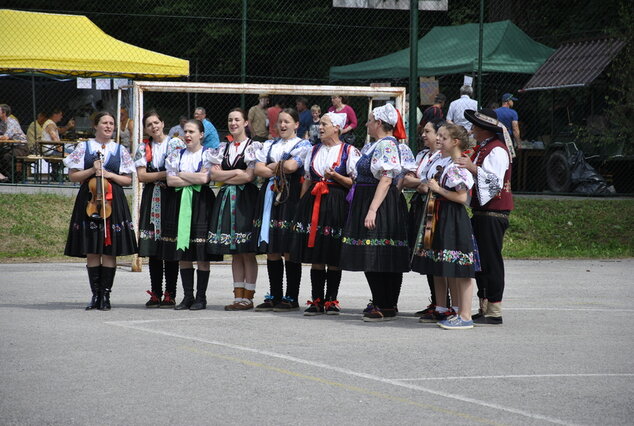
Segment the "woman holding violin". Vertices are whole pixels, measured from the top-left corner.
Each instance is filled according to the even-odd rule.
[[[463,151],[469,147],[467,131],[461,126],[453,124],[445,124],[438,130],[438,138],[440,145],[441,158],[447,161],[434,178],[428,180],[427,185],[436,197],[434,204],[432,234],[426,233],[424,242],[415,247],[414,254],[418,260],[413,263],[413,270],[425,274],[432,274],[434,278],[437,303],[434,316],[440,327],[447,329],[464,329],[473,328],[473,322],[471,318],[471,307],[474,277],[478,262],[471,224],[465,206],[468,199],[468,193],[474,183],[471,173],[453,163],[463,156]],[[455,312],[451,312],[442,295],[446,293],[447,284],[449,287]]]
[[[139,145],[135,157],[135,164],[139,180],[144,183],[139,216],[139,257],[149,257],[149,269],[151,285],[151,291],[146,291],[151,296],[145,306],[149,308],[174,308],[178,275],[178,260],[163,260],[164,254],[163,223],[168,207],[175,197],[175,190],[167,186],[166,157],[172,150],[185,148],[185,144],[178,138],[169,138],[164,132],[164,122],[156,111],[150,111],[144,115],[143,122],[145,133],[150,136]],[[165,276],[165,292],[162,291],[163,276]]]
[[[87,258],[87,268],[92,297],[87,309],[111,310],[110,295],[116,271],[116,256],[129,255],[137,253],[137,244],[131,216],[123,187],[131,184],[131,176],[135,171],[132,159],[126,148],[116,143],[111,139],[115,126],[115,118],[110,112],[100,112],[95,115],[94,122],[95,135],[94,139],[78,143],[74,151],[64,159],[64,165],[70,169],[69,176],[70,181],[82,183],[77,196],[71,218],[65,252],[67,256]]]
[[[445,124],[445,120],[441,118],[435,118],[426,123],[422,129],[421,136],[425,147],[418,154],[416,158],[416,170],[407,174],[404,178],[404,187],[416,190],[410,201],[410,205],[408,225],[409,245],[412,251],[417,243],[423,244],[426,209],[431,203],[427,202],[432,194],[428,192],[427,181],[435,176],[438,171],[437,166],[444,168],[450,161],[450,157],[442,158],[437,133],[441,126]],[[424,309],[415,313],[422,320],[437,321],[434,317],[437,297],[436,299],[433,274],[426,275],[431,297],[431,303]],[[417,270],[416,264],[420,261],[421,257],[413,257],[413,269]],[[448,292],[444,297],[448,300]]]

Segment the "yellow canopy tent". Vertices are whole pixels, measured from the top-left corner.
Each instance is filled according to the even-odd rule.
[[[3,46],[0,50],[0,72],[9,73],[37,73],[62,76],[97,77],[155,78],[175,78],[189,75],[189,61],[143,49],[120,41],[106,34],[85,16],[39,13],[0,9],[0,37]]]

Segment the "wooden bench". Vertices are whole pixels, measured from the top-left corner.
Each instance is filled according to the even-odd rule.
[[[22,181],[26,182],[30,170],[32,165],[36,165],[36,170],[35,174],[41,176],[41,173],[39,173],[39,168],[40,160],[44,160],[50,163],[55,163],[62,164],[64,157],[58,156],[29,155],[27,156],[16,156],[16,165],[21,163],[22,175]],[[59,182],[63,182],[63,167],[59,177]],[[50,181],[50,172],[47,176],[47,183],[51,182]],[[36,182],[38,177],[35,177]]]

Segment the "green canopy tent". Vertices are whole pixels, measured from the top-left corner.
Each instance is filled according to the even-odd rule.
[[[476,72],[478,63],[479,23],[457,26],[435,27],[418,41],[418,76],[434,76]],[[535,41],[510,21],[484,23],[482,72],[520,73],[533,74],[555,50]],[[408,79],[409,77],[410,53],[408,48],[374,59],[349,65],[330,67],[330,81],[343,80]]]

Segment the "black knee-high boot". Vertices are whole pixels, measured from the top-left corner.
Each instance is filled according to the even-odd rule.
[[[398,301],[400,294],[402,286],[403,278],[403,273],[389,273],[390,281],[390,288],[389,286],[391,304],[394,309],[398,312]]]
[[[181,269],[180,272],[183,289],[184,297],[180,304],[175,307],[175,310],[185,310],[190,308],[193,304],[195,300],[193,295],[194,277],[194,268],[188,268],[186,269]]]
[[[165,279],[166,283],[165,288],[165,292],[163,295],[163,299],[160,304],[160,308],[174,308],[175,304],[176,297],[177,291],[177,285],[179,266],[179,261],[164,261]]]
[[[329,268],[326,274],[327,282],[327,287],[325,296],[327,301],[333,301],[337,300],[339,287],[340,285],[342,274],[342,270],[333,270]]]
[[[371,291],[372,299],[373,304],[377,304],[380,297],[378,287],[378,283],[380,280],[379,275],[381,274],[377,272],[364,272],[366,278]]]
[[[113,284],[116,271],[116,267],[114,268],[104,267],[102,264],[101,271],[101,285],[103,293],[103,298],[99,310],[111,310],[110,295]]]
[[[284,264],[282,259],[272,261],[267,259],[267,269],[269,277],[270,289],[270,294],[273,298],[275,302],[279,301],[283,296],[283,284],[284,268]]]
[[[310,270],[311,284],[311,291],[312,301],[317,303],[318,299],[322,305],[325,299],[324,296],[324,287],[326,280],[327,274],[325,270],[313,269]]]
[[[428,284],[430,290],[431,300],[430,299],[431,304],[435,306],[437,303],[435,292],[433,275],[429,274],[426,275],[426,276]]]
[[[206,295],[210,273],[210,271],[205,271],[198,269],[197,272],[197,289],[196,294],[195,303],[191,305],[190,310],[199,310],[206,309],[207,302]]]
[[[286,295],[287,297],[292,299],[294,302],[298,302],[298,298],[301,280],[301,263],[286,261],[285,264],[287,286]],[[322,286],[323,289],[323,283]]]
[[[90,267],[87,266],[87,269],[92,296],[90,303],[86,306],[85,310],[91,310],[100,308],[101,303],[103,295],[101,288],[101,264],[100,266]]]
[[[160,306],[162,291],[163,267],[163,262],[160,258],[156,257],[150,257],[148,262],[149,266],[149,270],[151,283],[151,291],[146,292],[150,295],[150,299],[145,303],[146,308],[157,308]]]

